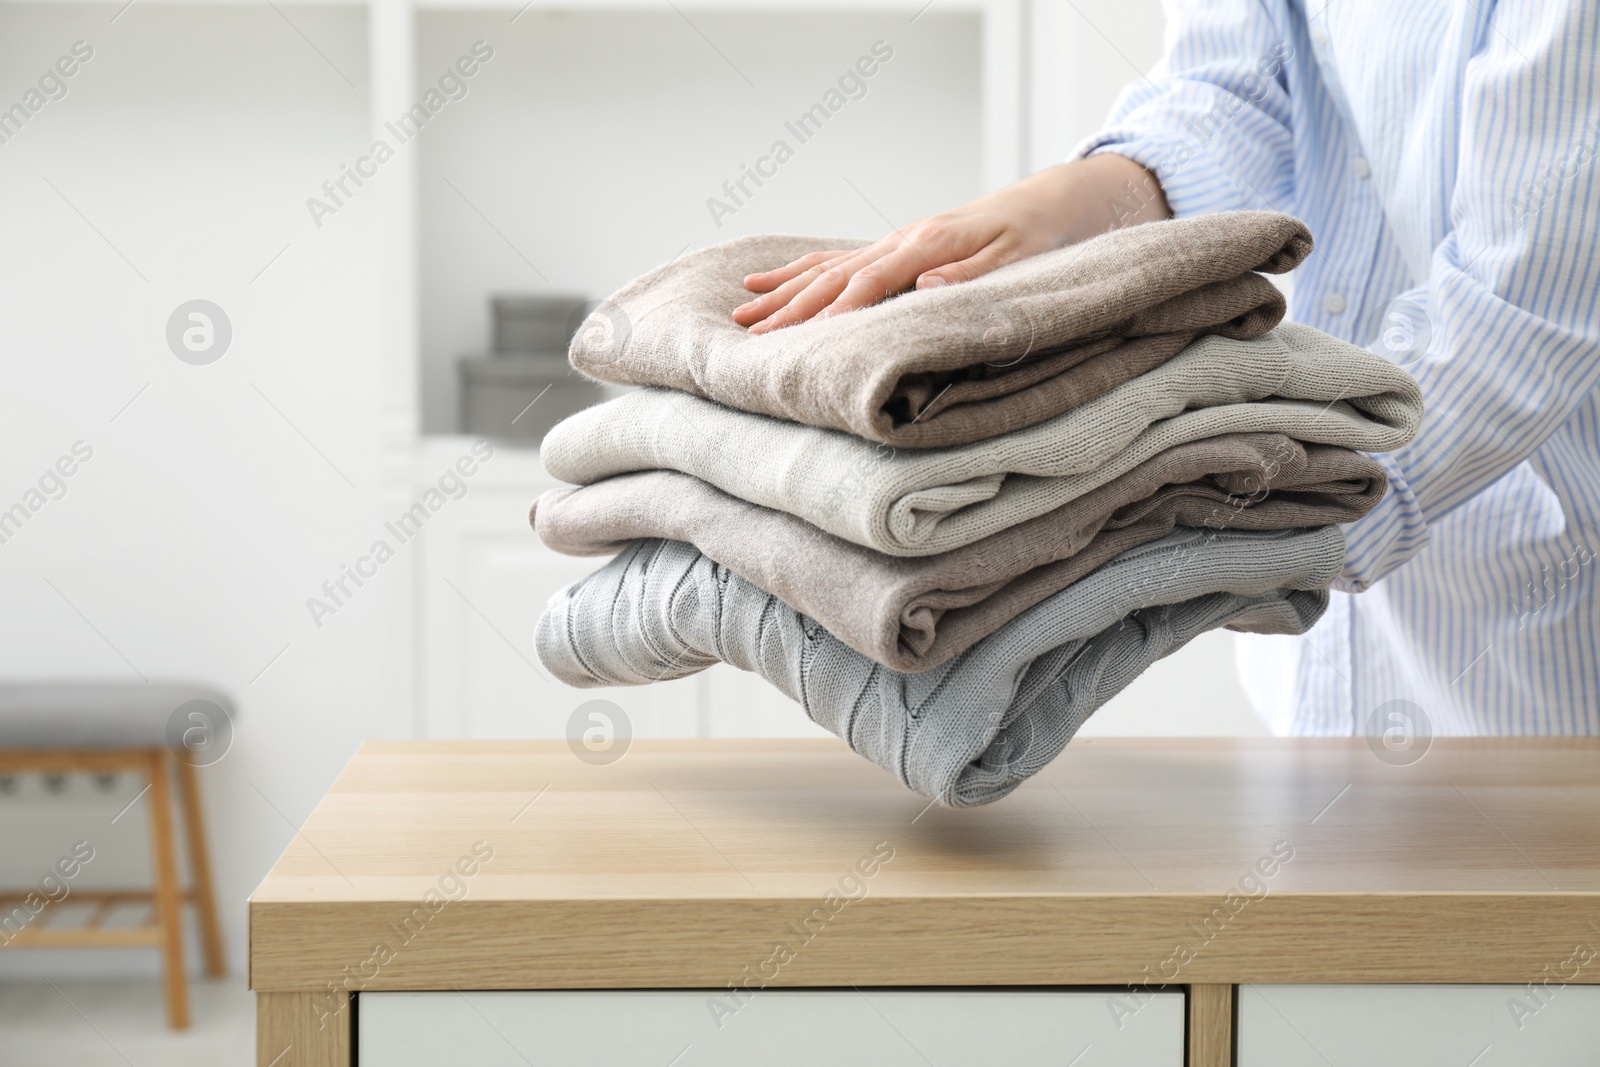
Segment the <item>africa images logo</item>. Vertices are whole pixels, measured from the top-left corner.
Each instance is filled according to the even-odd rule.
[[[166,325],[166,338],[169,348],[177,358],[186,363],[199,366],[214,363],[224,355],[231,342],[231,322],[221,307],[211,301],[196,299],[180,304],[170,315]]]
[[[569,748],[577,758],[591,765],[602,766],[617,762],[625,755],[631,744],[631,720],[625,711],[614,702],[602,698],[583,702],[572,711],[566,726],[566,737]]]
[[[1432,736],[1431,720],[1422,707],[1408,700],[1396,699],[1376,706],[1368,718],[1366,732],[1368,746],[1378,759],[1393,766],[1408,766],[1421,760],[1431,746]]]

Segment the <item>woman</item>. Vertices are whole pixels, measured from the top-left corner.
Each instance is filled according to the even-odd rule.
[[[1397,360],[1421,381],[1428,415],[1414,444],[1383,457],[1392,490],[1376,511],[1348,528],[1348,563],[1329,612],[1292,656],[1247,637],[1240,653],[1251,697],[1277,733],[1380,734],[1400,729],[1451,734],[1600,733],[1600,611],[1595,562],[1600,537],[1600,0],[1415,0],[1401,5],[1364,0],[1218,0],[1170,5],[1166,54],[1154,72],[1125,89],[1104,129],[1077,149],[1075,159],[955,210],[910,225],[857,252],[820,253],[746,280],[756,297],[733,316],[756,333],[864,306],[909,288],[959,283],[1023,258],[1124,225],[1225,209],[1276,208],[1306,220],[1318,247],[1296,274],[1289,316]]]

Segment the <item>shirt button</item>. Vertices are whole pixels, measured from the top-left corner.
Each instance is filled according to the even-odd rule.
[[[1325,28],[1319,25],[1312,28],[1311,32],[1311,36],[1315,44],[1325,46],[1328,42],[1328,34]]]
[[[1323,305],[1326,312],[1330,314],[1341,314],[1346,308],[1346,302],[1342,295],[1335,293],[1331,293],[1324,297]]]
[[[1364,157],[1357,157],[1353,163],[1354,172],[1358,179],[1365,179],[1369,178],[1371,171],[1370,165]]]

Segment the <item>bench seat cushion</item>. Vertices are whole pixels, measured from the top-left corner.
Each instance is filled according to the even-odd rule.
[[[178,709],[190,701],[207,701],[225,716],[232,716],[231,700],[213,687],[191,682],[56,681],[42,680],[0,684],[0,748],[42,748],[65,747],[91,748],[154,747],[169,743],[169,723],[178,723],[172,735],[180,745],[184,730],[198,722]],[[213,718],[218,711],[199,706],[189,710]]]

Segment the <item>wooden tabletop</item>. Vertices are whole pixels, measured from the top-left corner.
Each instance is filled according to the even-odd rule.
[[[612,766],[586,765],[561,742],[369,742],[349,764],[251,898],[251,982],[256,991],[322,990],[330,980],[357,989],[720,987],[790,948],[771,985],[1119,984],[1162,976],[1169,982],[1526,982],[1582,941],[1600,942],[1600,739],[1440,739],[1410,767],[1382,762],[1362,739],[1082,739],[1007,800],[963,811],[934,807],[834,741],[639,741]]]

